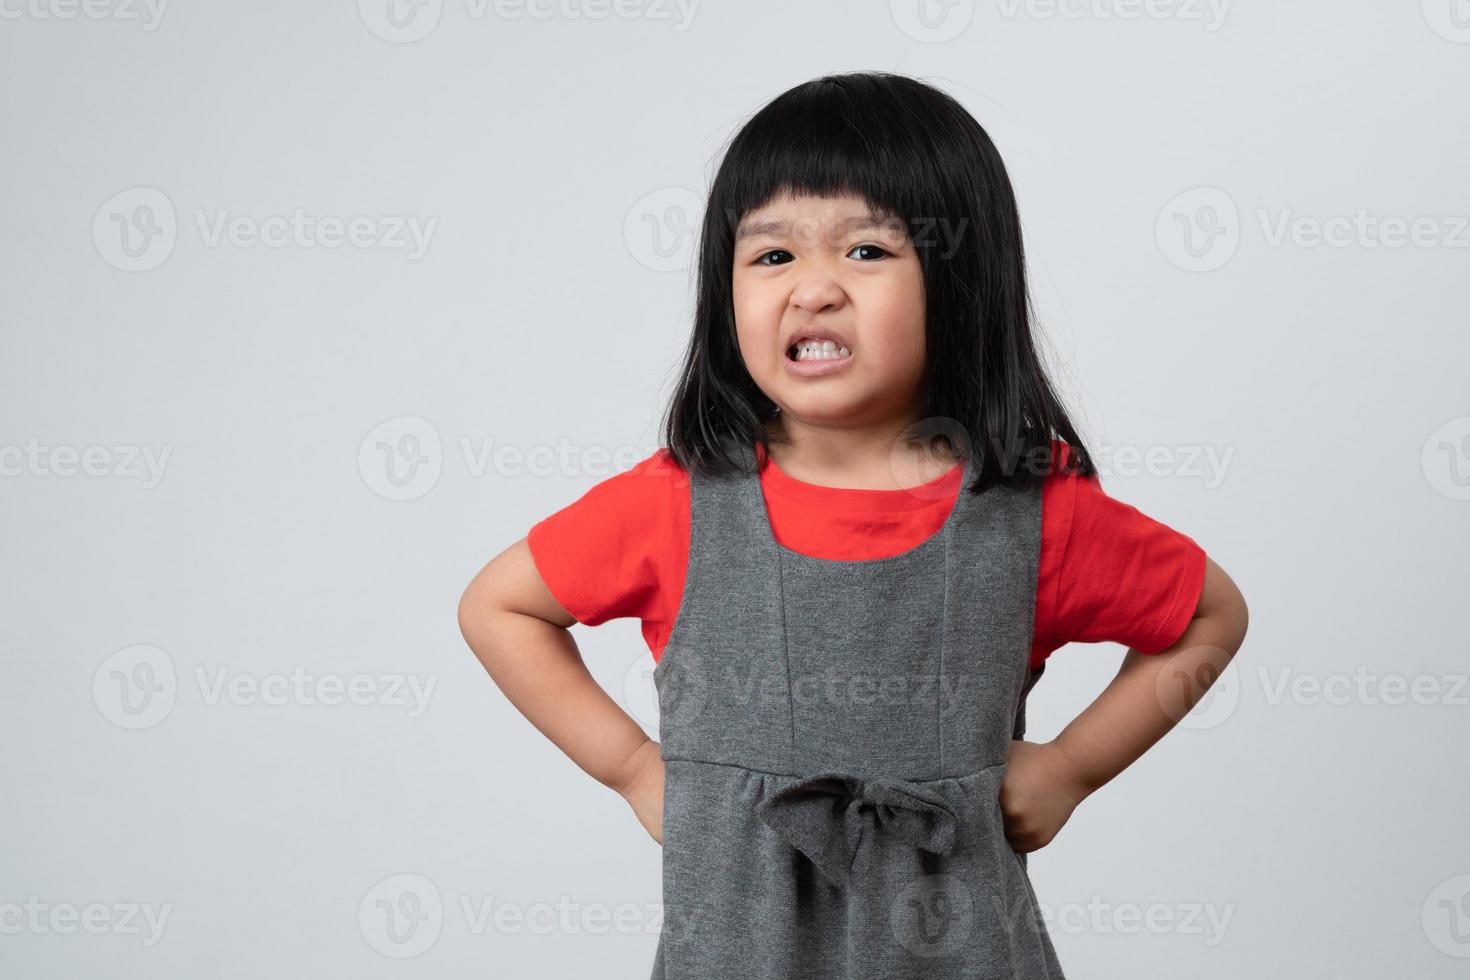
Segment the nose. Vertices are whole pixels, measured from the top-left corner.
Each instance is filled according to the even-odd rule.
[[[846,296],[836,276],[831,269],[819,263],[813,263],[791,292],[791,304],[793,308],[807,315],[838,309],[845,304]]]

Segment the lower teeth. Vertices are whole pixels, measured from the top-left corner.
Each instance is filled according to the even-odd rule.
[[[792,353],[792,359],[798,361],[836,360],[845,358],[850,356],[850,352],[833,351],[831,352],[817,351],[809,353],[798,350]]]

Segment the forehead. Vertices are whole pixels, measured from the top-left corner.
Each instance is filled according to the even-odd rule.
[[[860,196],[850,195],[820,197],[811,195],[783,195],[745,214],[736,229],[736,241],[764,237],[800,237],[804,235],[828,235],[863,230],[887,231],[901,234],[905,231],[903,223],[894,216],[876,211]]]

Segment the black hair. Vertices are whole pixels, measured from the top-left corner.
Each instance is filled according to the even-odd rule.
[[[962,455],[975,453],[976,493],[996,484],[1035,485],[1054,469],[1053,438],[1066,443],[1067,471],[1089,476],[1096,470],[1038,357],[1033,340],[1020,221],[1010,180],[995,145],[976,119],[950,95],[912,77],[886,72],[856,72],[823,76],[787,90],[759,110],[732,138],[713,182],[700,232],[695,320],[682,371],[662,425],[670,455],[685,469],[717,474],[744,470],[749,446],[770,447],[765,425],[778,408],[754,383],[740,355],[733,311],[732,279],[736,229],[743,216],[784,193],[861,196],[875,213],[903,221],[921,262],[926,305],[926,362],[922,384],[923,418]]]

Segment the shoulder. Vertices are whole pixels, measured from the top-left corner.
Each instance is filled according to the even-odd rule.
[[[628,468],[598,481],[583,491],[579,497],[545,519],[542,523],[558,518],[599,514],[616,515],[626,520],[655,516],[681,495],[688,496],[688,476],[666,450],[661,448]]]
[[[657,611],[651,606],[670,571],[670,563],[688,548],[689,486],[687,474],[662,447],[629,468],[597,482],[572,501],[535,523],[527,534],[527,544],[544,581],[568,611],[581,623],[592,625],[620,616],[656,617]]]
[[[1064,540],[1069,535],[1079,493],[1102,492],[1095,475],[1082,475],[1079,471],[1079,458],[1075,449],[1061,439],[1052,439],[1047,472],[1041,489],[1044,536],[1053,540]]]
[[[1146,652],[1155,652],[1175,642],[1193,613],[1202,584],[1206,552],[1193,538],[1106,492],[1098,475],[1060,472],[1047,480],[1044,517],[1043,558],[1050,610],[1046,625],[1053,643],[1115,641]]]

